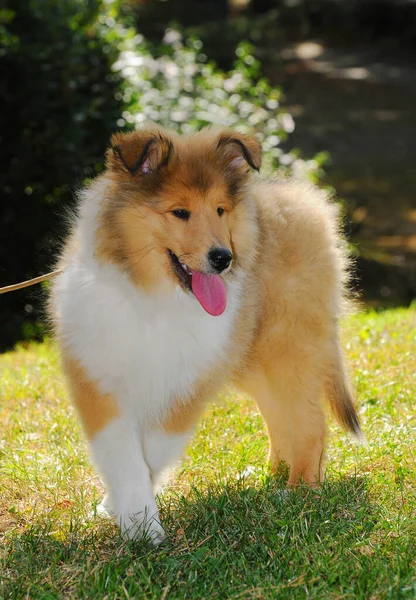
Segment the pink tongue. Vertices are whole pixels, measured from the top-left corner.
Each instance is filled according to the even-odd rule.
[[[196,271],[192,273],[192,291],[206,312],[213,316],[218,316],[222,314],[226,307],[226,290],[225,285],[219,275],[209,275]]]

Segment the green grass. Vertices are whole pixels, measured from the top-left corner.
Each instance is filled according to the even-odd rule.
[[[416,311],[397,310],[353,316],[346,322],[344,339],[358,398],[360,415],[369,445],[363,448],[356,445],[330,421],[327,479],[319,490],[300,489],[285,496],[280,492],[285,479],[271,476],[266,464],[267,440],[263,424],[252,401],[231,391],[208,409],[184,460],[158,499],[168,539],[157,550],[138,543],[123,543],[114,524],[90,515],[103,493],[98,479],[90,465],[86,446],[66,393],[55,346],[50,344],[32,345],[1,356],[0,448],[0,598],[37,599],[196,598],[347,599],[416,598],[416,482],[415,467]]]

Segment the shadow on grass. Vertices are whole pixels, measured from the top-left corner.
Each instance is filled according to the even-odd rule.
[[[352,586],[360,598],[358,576],[366,578],[366,567],[370,569],[374,556],[368,540],[380,517],[380,509],[370,501],[366,478],[346,477],[333,482],[325,482],[318,491],[302,487],[294,491],[283,493],[281,479],[267,477],[250,485],[250,479],[211,486],[203,490],[192,489],[187,496],[176,496],[169,491],[160,498],[162,518],[168,537],[160,547],[153,548],[138,542],[123,543],[117,529],[106,520],[74,524],[67,530],[57,531],[52,523],[37,523],[23,533],[10,534],[2,552],[3,598],[137,598],[185,597],[206,598],[253,597],[299,597],[305,597],[305,589],[319,597],[340,586],[345,590]],[[363,584],[363,594],[372,591]]]

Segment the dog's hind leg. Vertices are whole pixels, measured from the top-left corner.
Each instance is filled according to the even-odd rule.
[[[321,402],[323,395],[323,377],[318,368],[306,361],[302,363],[289,363],[280,367],[269,379],[270,384],[277,402],[284,407],[291,444],[291,454],[289,478],[288,485],[295,485],[302,481],[310,485],[314,485],[322,481],[323,474],[325,439],[325,416]],[[303,364],[301,369],[298,365]]]
[[[296,368],[286,364],[286,368],[280,368],[268,377],[264,374],[251,378],[249,384],[244,387],[256,401],[267,426],[270,444],[270,451],[269,456],[272,470],[277,471],[282,461],[289,465],[289,485],[295,485],[302,481],[310,485],[314,485],[320,482],[323,476],[324,449],[325,439],[325,418],[321,403],[321,398],[323,394],[323,386],[319,377],[313,377],[304,372],[300,373]]]
[[[276,473],[284,462],[289,467],[292,460],[292,444],[287,412],[284,405],[275,397],[274,391],[266,377],[263,373],[258,372],[238,384],[242,391],[247,392],[256,402],[267,427],[269,439],[269,459],[272,471]]]

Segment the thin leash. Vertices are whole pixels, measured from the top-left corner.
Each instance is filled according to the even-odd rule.
[[[31,286],[44,281],[55,277],[64,271],[63,269],[59,269],[48,273],[16,284],[3,287],[0,288],[0,294],[11,292],[24,288]]]

